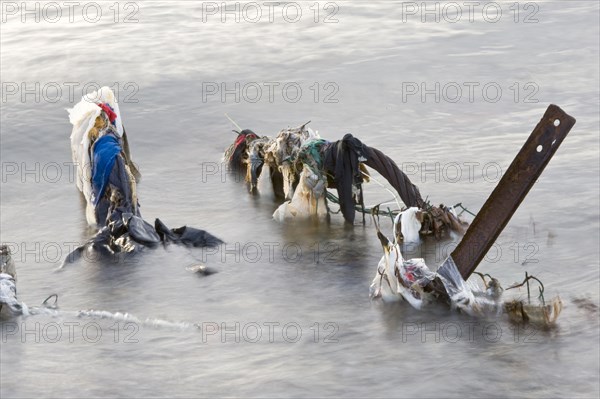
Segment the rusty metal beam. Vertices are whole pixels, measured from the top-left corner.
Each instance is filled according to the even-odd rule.
[[[541,174],[552,157],[575,123],[575,119],[566,113],[559,107],[555,105],[550,105],[498,184],[473,221],[459,244],[444,263],[451,262],[455,263],[465,281],[473,272],[491,247]]]

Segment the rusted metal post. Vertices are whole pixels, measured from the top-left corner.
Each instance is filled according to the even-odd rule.
[[[474,219],[457,247],[440,268],[441,270],[447,262],[454,262],[464,280],[468,279],[491,247],[541,174],[556,151],[575,123],[575,119],[566,113],[559,107],[555,105],[550,105],[496,187]]]

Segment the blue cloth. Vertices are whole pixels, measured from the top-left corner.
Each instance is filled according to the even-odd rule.
[[[121,151],[121,146],[118,139],[110,133],[101,137],[95,142],[93,149],[92,174],[92,186],[94,197],[94,206],[96,206],[104,194],[117,156]]]

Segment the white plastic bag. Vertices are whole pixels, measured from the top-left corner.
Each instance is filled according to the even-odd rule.
[[[326,220],[327,216],[327,210],[325,200],[325,182],[317,175],[313,173],[309,167],[305,165],[301,174],[299,183],[294,193],[292,200],[285,202],[277,208],[273,215],[274,219],[280,222],[285,222],[295,220],[306,220],[311,219]]]
[[[409,242],[416,243],[420,241],[420,237],[419,232],[421,228],[421,223],[417,219],[416,215],[419,210],[419,207],[411,207],[400,213],[396,218],[400,218],[401,224],[401,231],[404,238],[404,242]]]

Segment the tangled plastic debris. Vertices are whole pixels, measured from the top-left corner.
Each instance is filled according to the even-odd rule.
[[[401,229],[403,241],[418,242],[421,235],[433,235],[439,239],[451,231],[462,234],[467,224],[450,208],[433,206],[422,199],[419,190],[399,168],[393,160],[375,148],[368,146],[349,133],[340,140],[331,142],[321,138],[307,126],[308,122],[299,127],[283,129],[272,139],[266,136],[260,137],[248,129],[237,131],[238,136],[225,152],[224,159],[232,170],[242,171],[246,169],[246,180],[249,184],[251,192],[256,192],[263,167],[267,164],[275,196],[287,200],[273,213],[273,218],[281,223],[299,220],[328,220],[332,211],[329,207],[329,203],[337,204],[345,220],[353,224],[356,211],[364,213],[370,211],[364,206],[363,184],[373,180],[383,186],[369,175],[367,166],[379,172],[397,192],[408,209],[400,210],[400,203],[393,192],[386,188],[393,196],[399,208],[394,214],[403,213],[403,219],[396,222],[403,225]],[[327,188],[336,189],[338,196],[333,195]]]
[[[153,225],[145,221],[141,215],[137,191],[137,184],[140,177],[139,172],[131,160],[128,142],[117,101],[111,89],[103,86],[99,91],[87,95],[68,112],[73,128],[71,135],[71,145],[73,160],[78,166],[78,174],[77,185],[86,200],[86,220],[100,230],[84,244],[67,255],[63,265],[74,262],[90,249],[101,254],[110,256],[130,254],[146,247],[153,247],[160,243],[174,243],[197,247],[215,247],[223,242],[206,231],[185,226],[170,230],[158,217]]]
[[[374,217],[377,233],[382,245],[384,254],[378,265],[376,274],[370,287],[370,298],[380,298],[387,302],[392,301],[405,300],[416,309],[422,309],[426,306],[440,301],[450,303],[451,307],[462,311],[470,315],[496,314],[501,309],[500,298],[496,291],[482,290],[476,283],[464,281],[455,267],[446,269],[444,275],[431,271],[425,263],[424,259],[419,258],[406,260],[403,258],[397,236],[391,241],[381,232],[378,220]],[[440,281],[443,286],[443,290],[434,288]]]
[[[540,304],[532,304],[528,294],[527,301],[520,299],[513,299],[503,303],[504,290],[498,280],[487,274],[473,273],[480,276],[483,282],[483,288],[471,279],[465,281],[454,263],[450,262],[436,272],[431,271],[425,263],[424,259],[419,258],[404,260],[397,237],[392,241],[381,233],[379,223],[374,216],[377,233],[383,248],[384,254],[379,262],[376,273],[370,287],[370,297],[388,302],[404,300],[417,309],[422,309],[435,303],[449,304],[450,308],[475,317],[483,317],[498,316],[506,312],[510,321],[516,323],[529,323],[541,327],[551,327],[556,321],[562,309],[562,300],[557,296],[547,305],[543,298],[543,286],[537,278],[527,275],[524,283],[507,288],[513,289],[528,283],[529,279],[536,279],[540,284]]]

